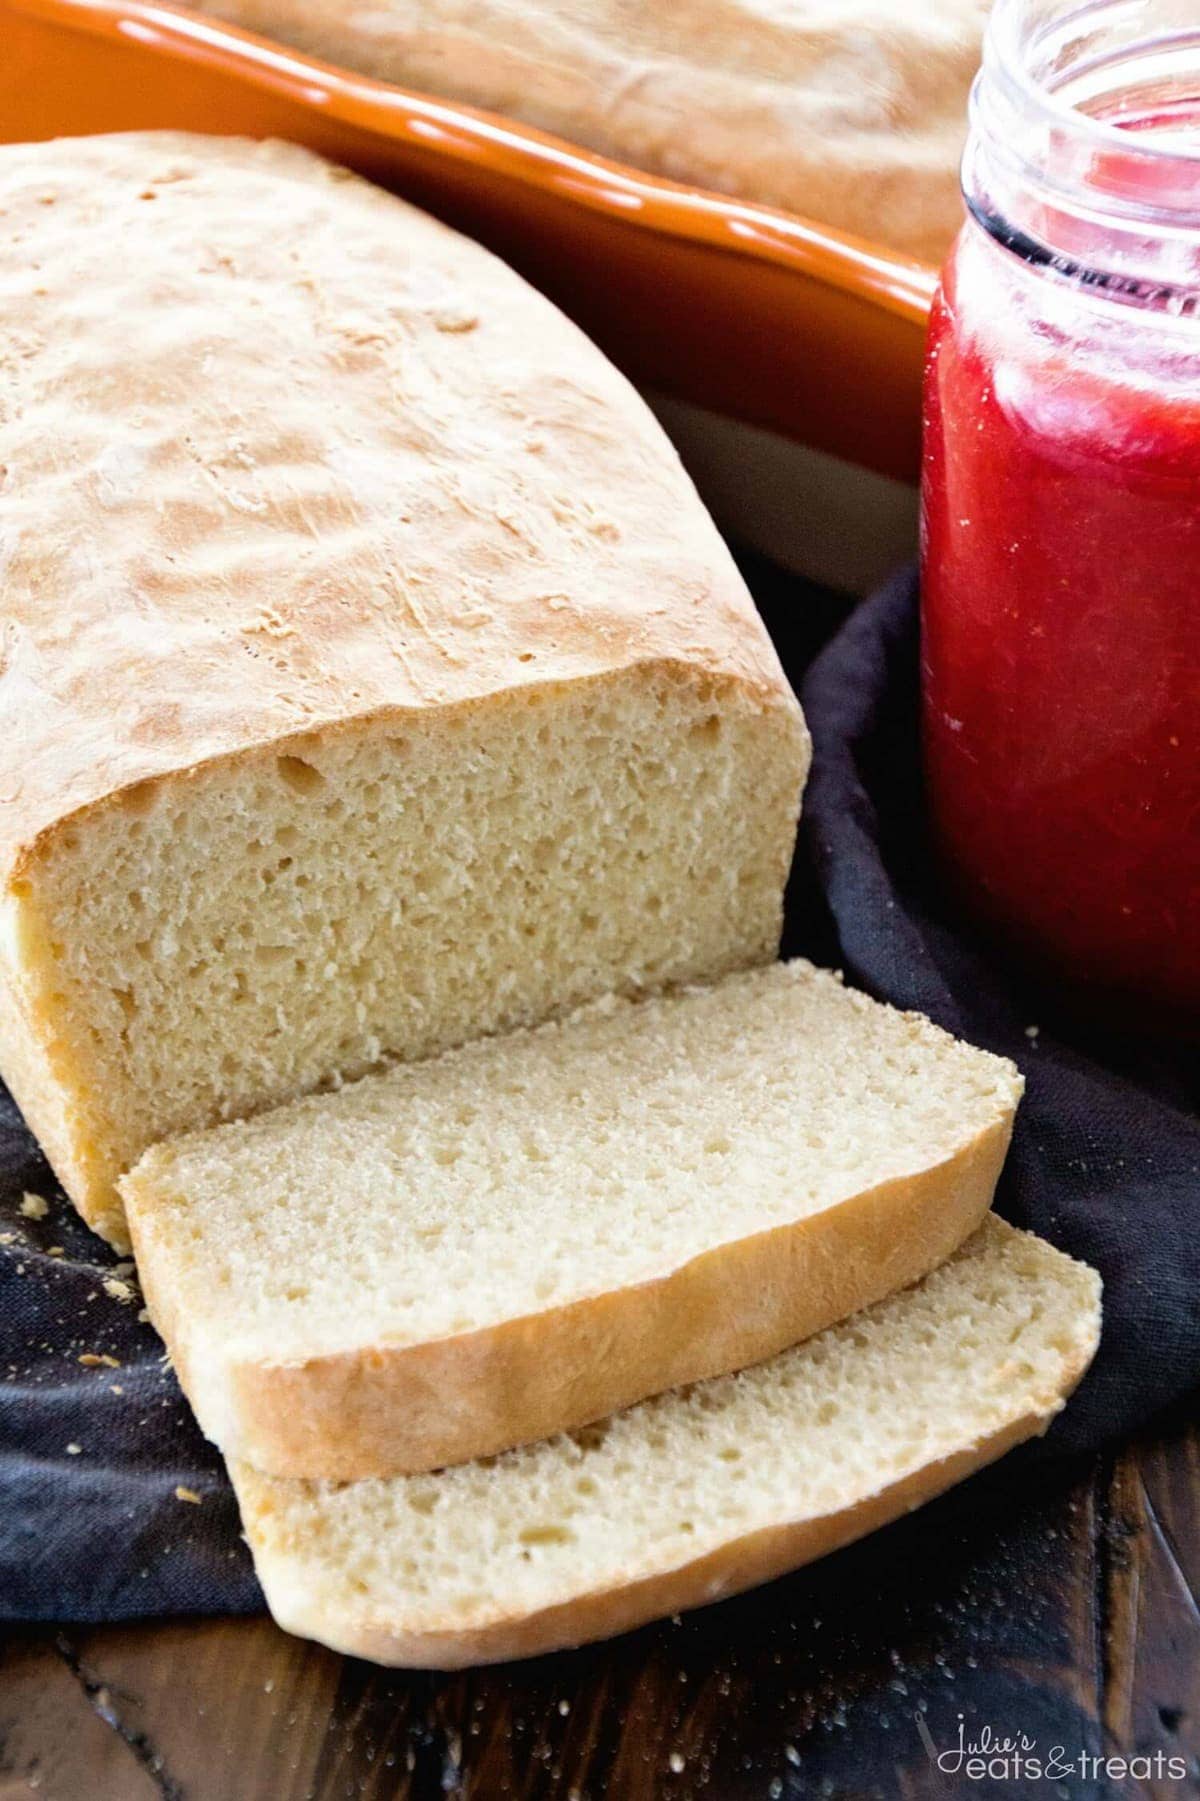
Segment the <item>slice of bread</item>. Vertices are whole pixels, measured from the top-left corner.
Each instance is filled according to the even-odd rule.
[[[151,1149],[122,1185],[147,1302],[204,1429],[227,1453],[275,1474],[349,1478],[427,1469],[498,1451],[604,1415],[661,1390],[760,1360],[922,1276],[954,1251],[985,1215],[1008,1142],[1021,1081],[1012,1064],[957,1042],[922,1018],[888,1009],[801,961],[638,1002],[608,998],[557,1024],[484,1041],[252,1119]]]
[[[992,1217],[955,1258],[914,1287],[756,1368],[657,1398],[597,1426],[433,1475],[343,1485],[276,1480],[236,1463],[230,1467],[258,1574],[274,1617],[287,1629],[381,1663],[449,1668],[534,1654],[601,1637],[744,1589],[837,1548],[911,1509],[1046,1426],[1088,1365],[1098,1341],[1100,1284],[1095,1272]]]
[[[0,284],[0,340],[20,350],[4,361],[0,499],[0,1069],[68,1191],[97,1231],[125,1240],[115,1181],[153,1141],[273,1104],[376,1066],[566,1011],[599,994],[715,977],[775,956],[808,746],[799,711],[742,579],[661,429],[634,390],[568,320],[492,255],[400,201],[295,146],[173,134],[132,134],[0,147],[0,234],[11,248]]]

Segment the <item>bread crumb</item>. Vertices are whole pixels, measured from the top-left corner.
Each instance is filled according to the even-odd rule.
[[[202,1497],[193,1490],[181,1485],[177,1485],[174,1492],[177,1500],[199,1505],[202,1501]]]
[[[124,1394],[124,1389],[120,1384],[113,1383],[109,1391],[116,1395],[121,1396]]]
[[[111,1272],[115,1277],[124,1278],[133,1276],[136,1266],[132,1259],[120,1261],[114,1265]]]
[[[64,1255],[64,1247],[56,1245],[48,1248],[47,1255],[53,1257],[60,1257]]]
[[[18,1235],[15,1232],[7,1231],[0,1234],[0,1245],[8,1245],[17,1242]]]
[[[75,1442],[69,1442],[66,1447],[67,1454],[73,1456],[81,1454],[82,1446]]]
[[[23,1195],[19,1210],[22,1216],[33,1219],[44,1219],[50,1211],[49,1204],[42,1196],[26,1191]]]
[[[79,1355],[78,1362],[85,1367],[100,1367],[117,1368],[121,1367],[119,1360],[108,1354],[98,1354],[89,1352]]]
[[[116,1277],[106,1277],[102,1285],[106,1293],[112,1298],[123,1304],[131,1304],[136,1297],[134,1290],[128,1282]]]
[[[140,1323],[149,1323],[150,1317],[148,1309],[144,1307],[139,1310],[137,1318]]]

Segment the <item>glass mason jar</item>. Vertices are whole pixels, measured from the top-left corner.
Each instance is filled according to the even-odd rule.
[[[1164,1008],[1190,1025],[1200,1022],[1200,4],[1195,0],[996,0],[975,92],[962,180],[969,215],[946,266],[933,312],[926,374],[922,530],[922,710],[926,782],[933,830],[949,879],[977,913],[1053,979],[1131,1014]]]

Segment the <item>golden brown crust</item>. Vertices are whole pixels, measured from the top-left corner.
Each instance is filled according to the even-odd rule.
[[[987,1212],[1013,1127],[1011,1111],[938,1166],[875,1187],[796,1222],[716,1247],[663,1277],[465,1335],[417,1345],[379,1345],[299,1362],[221,1365],[219,1348],[198,1343],[188,1314],[155,1286],[153,1255],[139,1259],[147,1304],[203,1426],[227,1455],[273,1475],[344,1480],[417,1472],[492,1454],[594,1420],[667,1389],[757,1363],[915,1281],[946,1260],[971,1235]],[[153,1207],[130,1209],[135,1244],[153,1225]]]
[[[0,502],[7,561],[0,639],[0,877],[12,880],[44,835],[123,791],[271,744],[395,711],[482,704],[503,693],[657,663],[735,682],[761,705],[795,705],[742,581],[660,429],[633,390],[560,313],[486,252],[383,192],[293,146],[170,134],[129,134],[0,149],[0,222],[31,251],[27,274],[0,291],[0,335],[15,346],[0,454],[10,471]]]
[[[731,1540],[691,1562],[577,1596],[523,1616],[498,1617],[464,1629],[401,1631],[395,1624],[372,1617],[369,1601],[358,1618],[326,1614],[319,1593],[293,1581],[286,1557],[275,1562],[269,1537],[256,1532],[257,1511],[269,1500],[262,1478],[246,1466],[230,1465],[243,1518],[272,1615],[284,1629],[379,1664],[403,1667],[452,1669],[533,1656],[612,1636],[658,1618],[721,1600],[821,1558],[922,1505],[1025,1440],[1044,1431],[1086,1369],[1091,1353],[1087,1350],[1066,1371],[1060,1391],[1036,1399],[1031,1407],[979,1442],[915,1470],[897,1482],[839,1512],[765,1528]]]
[[[480,0],[377,0],[368,8],[347,7],[345,0],[199,0],[200,9],[332,61],[405,85],[507,114],[646,170],[800,213],[938,262],[962,219],[957,173],[965,127],[967,93],[978,63],[987,0],[811,0],[773,8],[757,0],[674,0],[670,7],[628,4],[626,0],[529,0],[521,7]]]
[[[69,1119],[69,1086],[55,1079],[56,1068],[61,1068],[62,1052],[55,1039],[51,1024],[31,1017],[25,992],[0,957],[0,1066],[5,1084],[28,1122],[36,1122],[39,1144],[64,1185],[82,1187],[87,1179],[76,1152],[76,1138]]]

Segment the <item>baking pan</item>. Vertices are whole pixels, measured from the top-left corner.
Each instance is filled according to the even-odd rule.
[[[295,139],[357,169],[490,245],[561,305],[640,384],[889,476],[911,481],[917,472],[920,370],[925,322],[935,278],[933,269],[804,219],[648,176],[511,121],[349,73],[187,10],[136,0],[0,0],[0,140],[14,141],[124,129],[170,127]]]

